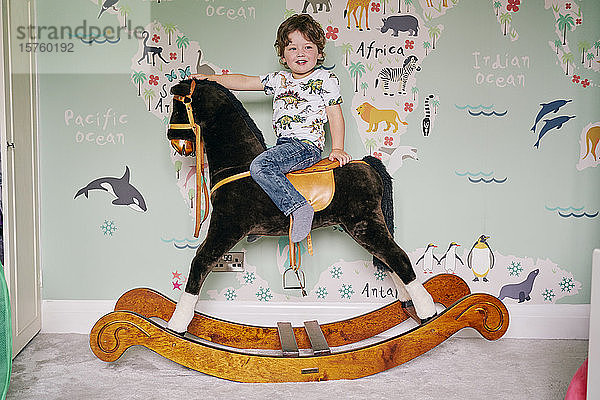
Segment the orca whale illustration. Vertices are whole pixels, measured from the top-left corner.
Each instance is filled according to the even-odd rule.
[[[576,116],[560,116],[553,119],[548,120],[544,120],[545,124],[542,128],[539,134],[538,140],[534,145],[534,147],[539,148],[540,141],[545,134],[552,129],[557,128],[555,129],[560,129],[564,123],[565,123],[570,119]]]
[[[100,12],[98,16],[98,20],[100,18],[102,14],[110,8],[115,6],[115,4],[120,0],[105,0],[100,11]]]
[[[90,189],[91,190],[101,190],[109,192],[116,197],[111,203],[115,205],[124,205],[129,207],[136,211],[143,212],[147,211],[147,207],[144,199],[140,192],[135,187],[130,184],[130,171],[128,166],[126,166],[125,173],[121,178],[109,177],[104,177],[93,180],[83,188],[78,191],[74,197],[74,199],[83,194],[88,199]]]
[[[564,105],[573,100],[556,100],[549,103],[541,103],[542,108],[538,113],[536,117],[535,122],[531,130],[532,130],[534,133],[538,122],[547,114],[551,112],[556,113]]]

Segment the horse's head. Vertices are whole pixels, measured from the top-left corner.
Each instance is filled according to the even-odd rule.
[[[218,83],[208,80],[184,80],[171,88],[171,93],[174,97],[167,136],[175,150],[182,155],[192,155],[195,150],[196,136],[195,131],[202,132],[202,140],[215,146],[231,146],[235,143],[240,144],[246,142],[250,143],[251,151],[257,154],[266,149],[262,134],[241,103],[230,91]],[[239,147],[235,150],[239,152]]]
[[[171,113],[171,116],[167,136],[176,152],[184,156],[192,155],[195,150],[195,136],[194,129],[190,120],[186,104],[192,102],[192,96],[195,89],[191,87],[193,81],[187,80],[179,83],[171,88],[171,92],[174,96]]]

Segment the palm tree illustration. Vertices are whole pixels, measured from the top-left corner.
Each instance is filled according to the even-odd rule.
[[[176,24],[168,23],[163,25],[165,32],[168,36],[168,44],[171,45],[172,43],[171,41],[172,35],[176,30],[177,29],[177,25]]]
[[[574,22],[573,18],[571,14],[567,14],[565,15],[559,14],[559,19],[558,17],[557,22],[559,29],[563,31],[563,40],[562,44],[565,45],[566,43],[566,36],[567,28],[570,32],[571,31],[571,27],[574,26]]]
[[[148,111],[151,111],[151,100],[156,96],[155,92],[151,89],[145,89],[144,94],[144,99],[147,99],[148,101]]]
[[[369,86],[367,82],[362,82],[360,86],[362,91],[363,91],[363,96],[366,96],[366,90],[367,90]]]
[[[425,48],[426,55],[426,57],[428,53],[428,49],[432,48],[431,47],[431,43],[427,41],[426,40],[423,44],[424,50]]]
[[[437,99],[433,99],[431,102],[431,104],[434,108],[434,114],[437,114],[437,109],[440,104],[440,101]]]
[[[413,0],[404,0],[404,4],[406,5],[406,12],[408,13],[410,12],[410,8],[413,4]]]
[[[381,0],[381,5],[382,3],[383,7],[382,13],[385,14],[386,12],[386,6],[389,1],[390,0]]]
[[[190,207],[192,208],[194,207],[193,202],[193,200],[195,196],[195,189],[189,189],[188,193],[188,197],[190,200]]]
[[[120,10],[119,10],[121,15],[124,17],[123,27],[125,27],[127,24],[127,15],[131,13],[131,8],[127,5],[121,5]]]
[[[581,51],[582,55],[581,63],[584,64],[585,60],[585,54],[591,47],[588,41],[579,41],[577,45],[578,46],[578,50]]]
[[[374,148],[375,148],[377,143],[375,139],[374,138],[370,138],[365,141],[365,146],[367,150],[368,150],[370,155],[372,155],[372,152]]]
[[[600,44],[600,40],[595,42],[593,47],[596,49],[596,56],[600,55],[599,54]]]
[[[556,48],[556,53],[558,56],[559,50],[562,46],[562,43],[560,39],[556,39],[554,42],[554,44]]]
[[[355,78],[355,92],[358,92],[358,82],[360,77],[362,77],[363,73],[365,73],[366,69],[364,65],[360,61],[356,63],[351,62],[351,64],[349,68],[350,75]]]
[[[177,178],[178,180],[180,177],[180,172],[182,168],[182,161],[180,160],[176,160],[174,164]]]
[[[499,14],[499,10],[502,6],[502,3],[499,1],[495,1],[493,4],[493,6],[496,11],[496,16],[500,15]]]
[[[418,93],[419,89],[416,87],[412,87],[411,91],[413,95],[413,101],[416,101],[416,96]]]
[[[589,53],[587,53],[586,58],[589,62],[588,67],[592,68],[591,67],[591,63],[593,59],[594,60],[595,57],[593,53],[591,52]]]
[[[341,47],[341,49],[344,53],[345,57],[345,66],[348,66],[348,58],[350,54],[353,50],[352,44],[348,43],[343,43]]]
[[[438,38],[441,33],[441,31],[439,27],[438,26],[434,26],[429,28],[428,32],[429,38],[430,36],[433,40],[433,44],[432,48],[435,49],[435,44],[436,38]]]
[[[184,61],[184,49],[186,49],[190,43],[190,42],[189,38],[184,35],[177,37],[176,42],[178,48],[181,48],[182,52],[181,59],[182,64]]]
[[[284,13],[284,19],[286,19],[295,14],[296,14],[296,11],[292,9],[286,9]]]
[[[507,13],[502,13],[500,16],[500,23],[504,25],[504,29],[503,33],[506,37],[507,31],[507,25],[512,21],[512,17],[510,13],[506,12]]]
[[[569,63],[573,63],[574,57],[575,56],[571,53],[564,53],[562,57],[562,62],[565,63],[566,69],[566,75],[569,75],[569,72],[568,67]]]
[[[138,71],[133,73],[132,78],[134,82],[134,83],[138,85],[138,96],[141,96],[141,84],[145,83],[146,79],[146,74],[142,71]]]

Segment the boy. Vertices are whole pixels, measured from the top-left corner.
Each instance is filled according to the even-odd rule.
[[[232,90],[262,90],[267,94],[273,94],[273,126],[278,139],[276,145],[268,149],[255,158],[250,165],[251,176],[286,216],[292,215],[292,228],[290,238],[293,242],[299,242],[307,236],[311,229],[314,211],[311,205],[293,186],[284,175],[289,172],[309,167],[320,160],[325,140],[324,124],[329,122],[332,139],[332,150],[328,157],[331,161],[337,159],[342,166],[351,160],[351,156],[344,151],[345,124],[340,104],[342,100],[337,77],[331,72],[315,68],[324,61],[325,34],[320,24],[307,14],[291,16],[281,24],[278,30],[275,45],[280,63],[289,70],[275,72],[262,76],[251,76],[239,74],[217,75],[194,74],[191,78],[212,80]]]

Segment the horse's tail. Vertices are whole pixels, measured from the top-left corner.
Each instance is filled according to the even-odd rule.
[[[377,171],[381,178],[383,183],[383,192],[381,204],[382,211],[385,223],[392,237],[394,236],[394,210],[393,205],[392,182],[392,178],[383,163],[378,159],[372,156],[365,156],[362,161],[364,161]],[[373,256],[373,263],[375,267],[382,268],[386,268],[385,264],[380,260]]]

